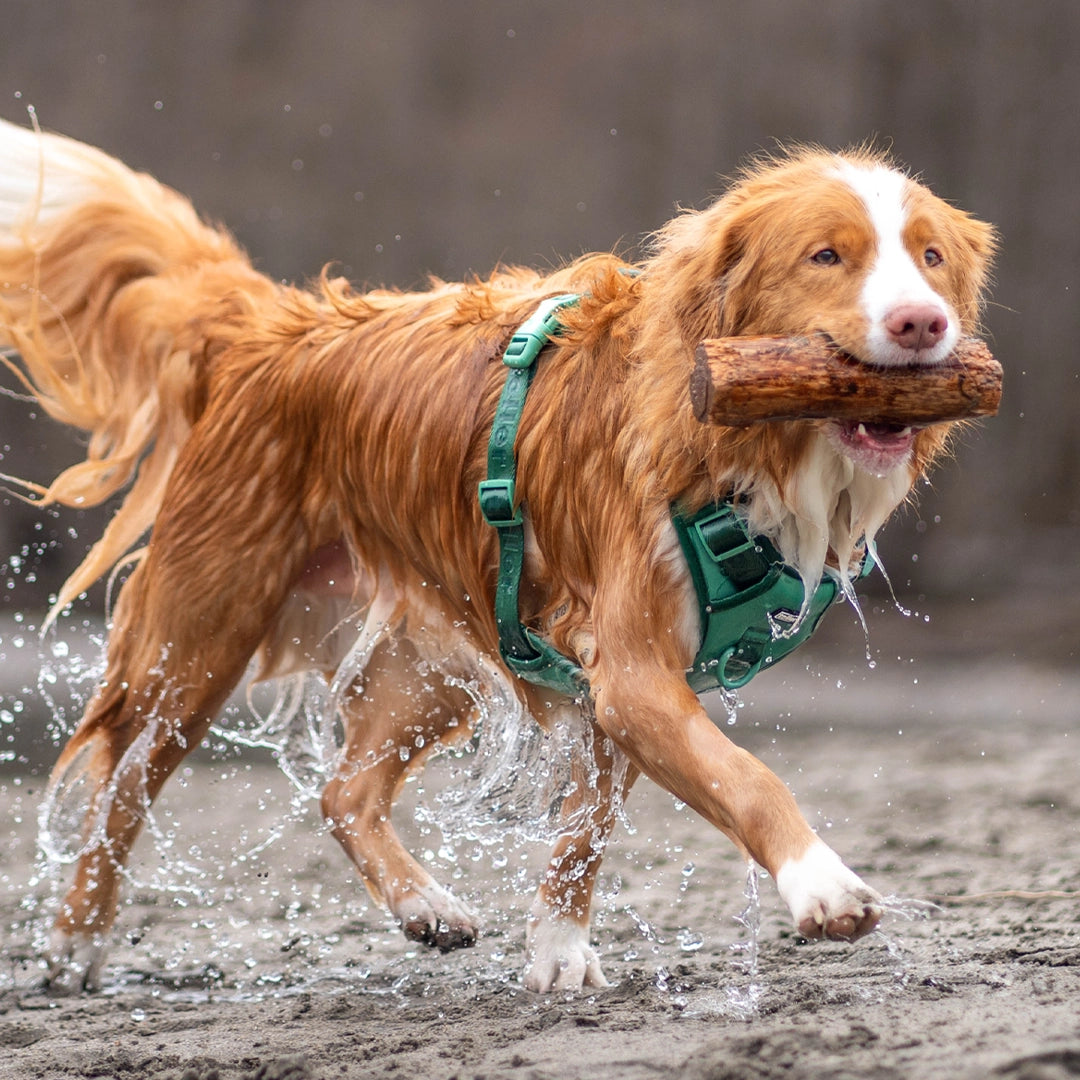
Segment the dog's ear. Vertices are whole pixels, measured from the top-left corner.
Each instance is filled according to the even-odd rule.
[[[655,290],[661,305],[675,322],[681,337],[692,350],[704,338],[736,335],[740,330],[740,304],[727,302],[729,293],[741,283],[746,274],[739,271],[746,252],[747,224],[753,212],[738,191],[732,191],[702,211],[684,211],[656,234],[654,252],[649,268],[650,291]]]
[[[986,292],[991,280],[993,262],[998,246],[998,233],[993,226],[952,207],[948,207],[953,242],[961,254],[947,270],[954,275],[953,287],[957,298],[957,307],[966,332],[974,334],[977,330],[980,313],[986,298]]]

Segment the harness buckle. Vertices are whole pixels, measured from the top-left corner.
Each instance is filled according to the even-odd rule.
[[[478,486],[479,503],[483,517],[490,526],[499,529],[523,525],[523,519],[520,506],[515,507],[515,484],[513,478],[489,478],[480,482]]]
[[[535,360],[537,345],[541,346],[546,343],[546,339],[534,334],[517,332],[511,339],[503,355],[503,363],[509,368],[521,370],[530,367]]]
[[[734,586],[741,589],[757,583],[767,575],[774,561],[762,546],[762,538],[751,537],[729,503],[723,503],[714,512],[692,519],[691,525],[704,551]]]
[[[503,364],[512,369],[523,370],[530,368],[545,345],[563,331],[559,314],[560,309],[577,303],[579,297],[575,294],[564,294],[543,300],[535,312],[514,334],[503,355]]]

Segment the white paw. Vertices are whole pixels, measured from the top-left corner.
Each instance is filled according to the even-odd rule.
[[[523,975],[523,983],[527,989],[542,993],[554,990],[580,990],[583,986],[606,987],[610,985],[603,974],[598,957],[589,943],[589,927],[567,917],[558,917],[543,905],[536,903],[528,919],[526,941],[526,962]]]
[[[48,969],[47,983],[49,994],[56,996],[69,996],[100,989],[100,978],[106,950],[103,938],[97,934],[76,933],[55,929],[51,936],[47,957]]]
[[[873,930],[882,915],[881,897],[845,866],[837,854],[823,842],[817,841],[799,858],[786,861],[776,876],[776,885],[781,896],[789,908],[800,933],[810,939],[823,938],[842,940],[854,940]]]
[[[474,945],[480,931],[478,918],[467,906],[449,891],[433,882],[388,901],[390,908],[408,938],[431,946],[445,952]]]

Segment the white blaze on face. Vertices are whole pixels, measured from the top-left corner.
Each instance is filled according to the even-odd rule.
[[[866,208],[876,236],[876,255],[862,289],[861,302],[868,323],[867,354],[883,366],[913,363],[932,364],[942,361],[955,347],[959,334],[959,319],[948,303],[930,285],[902,240],[907,214],[904,196],[908,181],[901,173],[881,165],[865,167],[843,162],[838,169],[839,175],[859,196]],[[914,357],[913,350],[900,345],[886,327],[890,316],[905,308],[922,311],[938,308],[948,324],[943,336],[929,348],[921,349]]]

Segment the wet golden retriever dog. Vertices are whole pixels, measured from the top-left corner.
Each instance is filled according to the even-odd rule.
[[[877,925],[881,901],[810,828],[781,780],[712,724],[688,678],[702,642],[704,615],[675,518],[733,499],[738,527],[770,548],[812,597],[826,580],[845,586],[858,573],[866,545],[946,445],[950,424],[912,428],[807,419],[725,428],[694,419],[687,389],[695,345],[707,336],[823,334],[866,365],[937,365],[975,325],[994,247],[993,229],[946,204],[876,152],[799,149],[751,165],[712,206],[681,213],[656,233],[647,257],[632,266],[610,254],[589,255],[546,275],[517,267],[419,292],[359,291],[327,275],[311,290],[277,283],[257,272],[229,235],[202,222],[184,198],[90,146],[5,123],[0,128],[0,343],[50,415],[88,433],[87,457],[37,492],[45,502],[87,506],[128,488],[107,530],[60,592],[53,616],[149,537],[114,605],[105,674],[51,776],[52,793],[81,792],[86,810],[74,878],[56,916],[49,975],[57,992],[96,986],[129,851],[163,782],[200,741],[254,657],[265,679],[311,668],[350,684],[331,697],[346,737],[321,801],[324,816],[371,893],[391,910],[407,936],[443,949],[470,945],[480,931],[476,916],[405,851],[390,822],[390,806],[408,768],[473,720],[475,689],[513,694],[540,726],[572,713],[595,727],[593,780],[567,798],[566,827],[553,849],[528,916],[523,982],[534,991],[606,985],[589,933],[592,888],[619,802],[641,772],[697,811],[771,874],[802,935],[853,940]],[[548,300],[563,295],[519,415],[498,422],[500,395],[522,369],[502,361],[516,330]],[[500,565],[517,543],[519,574],[510,593],[514,616],[495,615]],[[517,646],[555,672],[547,681],[508,659]],[[420,677],[434,661],[449,678]],[[478,488],[497,474],[483,509]]]

